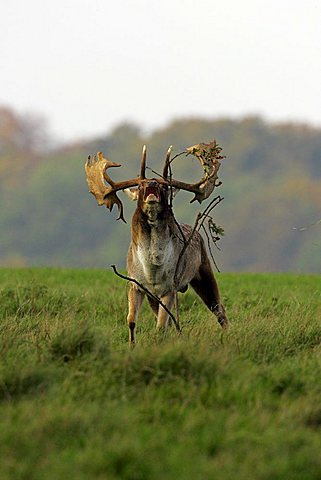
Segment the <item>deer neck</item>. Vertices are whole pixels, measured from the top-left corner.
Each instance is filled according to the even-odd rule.
[[[171,234],[169,212],[163,212],[160,215],[151,208],[144,213],[140,211],[136,212],[137,218],[133,225],[133,233],[132,238],[134,242],[140,250],[144,250],[149,259],[150,265],[159,266],[163,265],[170,242]],[[135,226],[139,227],[136,230]]]
[[[159,225],[163,223],[164,216],[163,213],[165,212],[159,212],[158,207],[158,205],[152,203],[148,205],[147,206],[144,213],[146,217],[148,225],[152,228],[158,228]]]

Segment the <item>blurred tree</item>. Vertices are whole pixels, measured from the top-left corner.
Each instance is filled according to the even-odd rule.
[[[42,155],[47,153],[49,142],[46,130],[46,123],[42,118],[34,115],[19,115],[8,108],[4,107],[0,107],[0,189],[16,188],[22,180],[27,178],[35,167],[41,162]]]
[[[1,233],[0,262],[6,264],[85,266],[107,267],[111,262],[123,267],[130,235],[130,226],[115,221],[117,214],[98,207],[85,182],[84,163],[87,155],[102,150],[110,160],[123,164],[121,168],[112,170],[112,178],[118,180],[138,175],[142,143],[148,143],[148,165],[160,172],[166,151],[171,143],[176,153],[195,143],[217,139],[227,157],[222,163],[220,174],[223,184],[217,192],[225,197],[225,201],[214,211],[215,221],[226,230],[221,242],[222,252],[213,251],[222,270],[245,270],[270,271],[296,270],[320,272],[320,250],[314,229],[299,231],[293,229],[316,221],[320,216],[321,184],[321,130],[294,124],[270,124],[260,118],[252,117],[236,120],[226,119],[210,120],[193,118],[177,120],[145,137],[137,126],[127,123],[118,126],[104,136],[82,144],[68,145],[60,149],[50,150],[44,121],[36,117],[23,117],[6,108],[0,108],[0,229]],[[175,199],[175,212],[179,220],[192,223],[201,206],[188,203],[192,196],[182,191]],[[202,173],[197,162],[183,156],[174,163],[174,175],[182,180],[195,179]],[[129,224],[134,205],[124,196],[125,216]]]

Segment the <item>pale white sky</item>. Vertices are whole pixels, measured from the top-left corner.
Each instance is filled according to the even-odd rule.
[[[319,0],[78,0],[2,0],[0,14],[0,104],[15,108],[21,113],[34,112],[44,115],[48,120],[52,132],[62,140],[88,137],[105,132],[123,120],[135,121],[148,130],[164,124],[170,119],[189,115],[210,117],[260,114],[271,120],[290,120],[305,121],[321,127],[321,4]]]

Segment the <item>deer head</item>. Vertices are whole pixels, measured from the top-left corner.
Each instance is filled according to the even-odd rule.
[[[171,154],[172,148],[170,147],[167,152],[164,165],[163,175],[158,178],[146,179],[146,146],[144,146],[142,151],[140,175],[135,178],[119,182],[114,182],[107,173],[107,170],[112,167],[120,167],[121,165],[110,161],[104,157],[102,152],[98,152],[93,158],[89,155],[85,166],[86,177],[90,192],[95,196],[99,206],[105,205],[111,211],[116,203],[118,209],[119,215],[118,219],[125,221],[123,213],[123,204],[116,194],[120,190],[124,190],[128,194],[130,198],[139,202],[139,206],[143,209],[153,208],[158,209],[164,208],[164,205],[168,205],[169,198],[173,198],[174,194],[179,190],[185,190],[194,193],[194,197],[191,202],[196,200],[200,203],[211,195],[216,184],[218,171],[220,164],[220,159],[225,158],[220,155],[221,149],[214,140],[211,144],[200,144],[187,148],[184,153],[188,155],[192,154],[199,160],[202,166],[204,174],[201,180],[194,184],[182,182],[174,179],[171,174],[171,163],[175,157],[171,160]]]

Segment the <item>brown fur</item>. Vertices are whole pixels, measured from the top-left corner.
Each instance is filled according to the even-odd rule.
[[[132,219],[132,238],[127,257],[127,265],[129,276],[135,279],[152,293],[160,298],[167,308],[172,309],[177,291],[186,291],[189,283],[209,309],[217,316],[218,321],[223,328],[227,328],[228,322],[224,308],[220,301],[219,289],[215,280],[203,240],[198,231],[194,233],[184,254],[181,258],[176,272],[178,260],[184,244],[181,231],[187,241],[193,231],[191,226],[183,224],[178,228],[169,205],[169,189],[155,179],[142,181],[137,191],[137,206]],[[129,339],[131,344],[135,344],[135,328],[139,310],[146,293],[138,288],[136,284],[131,284],[128,299],[129,308],[127,318],[129,329]],[[166,328],[168,320],[168,313],[154,300],[149,299],[150,306],[157,317],[157,328]],[[150,201],[146,194],[151,186],[156,194]]]

